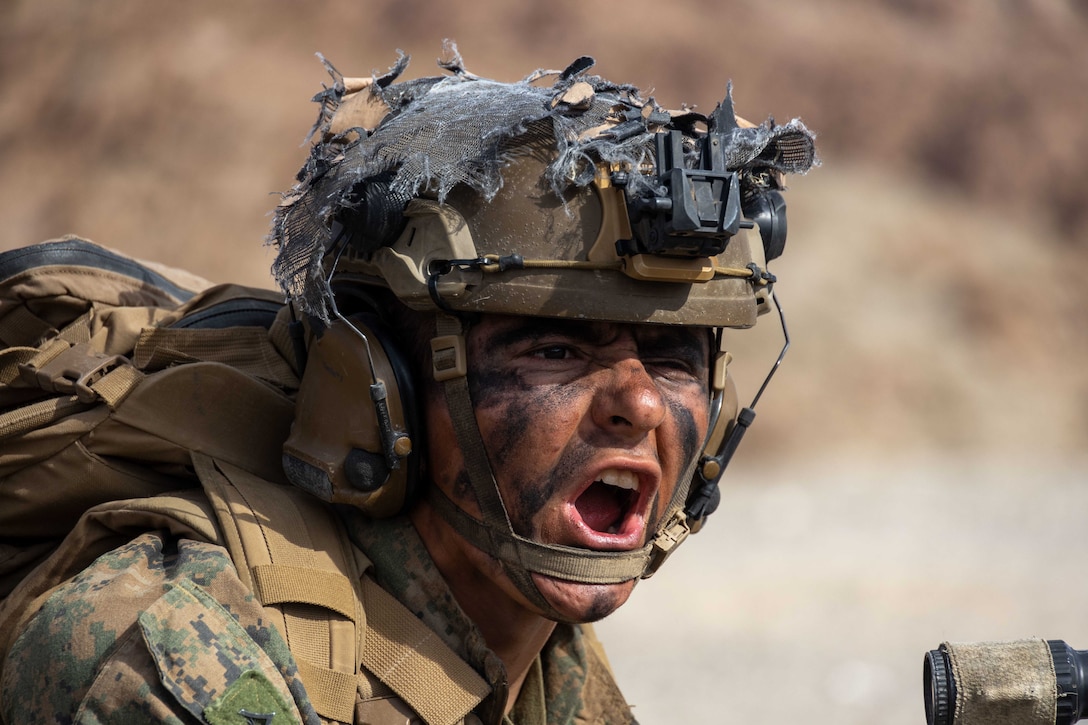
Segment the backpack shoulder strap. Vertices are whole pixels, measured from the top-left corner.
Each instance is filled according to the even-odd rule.
[[[368,576],[362,580],[364,601],[368,619],[362,661],[364,667],[406,702],[430,725],[453,725],[461,722],[491,691],[490,685],[467,663],[446,646],[439,636]]]
[[[262,480],[238,467],[200,454],[193,454],[194,467],[214,507],[226,547],[230,551],[242,579],[272,613],[291,648],[315,710],[325,718],[353,723],[360,681],[373,677],[402,699],[430,725],[455,725],[489,694],[491,687],[479,674],[442,642],[441,638],[366,574],[372,563],[350,541],[341,522],[329,506],[297,488]]]
[[[293,487],[269,482],[231,464],[194,452],[193,464],[213,508],[241,580],[253,590],[283,634],[298,664],[299,672],[315,710],[324,718],[346,723],[353,723],[358,677],[358,664],[366,623],[359,583],[369,562],[349,541],[335,513],[321,501]]]

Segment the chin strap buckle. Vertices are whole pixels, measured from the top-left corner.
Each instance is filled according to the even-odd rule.
[[[668,523],[654,538],[647,567],[641,578],[646,579],[652,576],[672,553],[691,533],[691,528],[686,514],[681,510],[674,514]]]

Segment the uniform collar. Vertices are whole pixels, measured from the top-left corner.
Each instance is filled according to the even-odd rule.
[[[492,685],[493,693],[478,709],[489,713],[483,720],[496,722],[497,696],[500,690],[505,702],[506,672],[500,659],[487,646],[480,631],[459,606],[410,521],[405,517],[371,520],[353,511],[346,518],[350,536],[373,563],[372,574],[379,585],[388,592],[438,635],[442,641]],[[588,625],[559,624],[543,649],[526,682],[512,713],[518,725],[546,725],[571,722],[633,723],[628,707],[613,678],[602,648]]]

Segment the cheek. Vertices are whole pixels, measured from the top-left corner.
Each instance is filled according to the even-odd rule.
[[[493,465],[497,467],[516,464],[527,459],[530,454],[544,454],[562,447],[561,436],[578,420],[576,400],[583,393],[578,385],[531,386],[523,383],[515,373],[484,369],[469,374],[469,384],[481,433],[487,444],[488,453]]]
[[[526,536],[541,532],[534,531],[533,521],[537,514],[546,507],[552,498],[566,481],[558,472],[580,470],[593,458],[594,450],[588,446],[574,445],[566,448],[556,462],[543,471],[535,472],[533,477],[511,479],[512,491],[515,501],[509,512],[515,531],[521,535]],[[511,495],[504,492],[505,497]]]
[[[670,400],[668,406],[675,425],[677,442],[682,453],[682,465],[687,465],[697,455],[705,437],[708,424],[708,405],[704,398],[696,401],[689,398],[684,401]]]
[[[483,370],[470,376],[470,387],[475,403],[477,417],[495,473],[500,483],[514,530],[521,535],[530,536],[533,532],[533,519],[554,495],[562,479],[554,474],[555,470],[576,469],[590,453],[580,447],[568,445],[581,420],[585,390],[577,384],[553,385],[525,385],[513,374]]]
[[[526,388],[514,373],[485,369],[480,370],[470,370],[468,378],[470,392],[481,433],[488,446],[488,453],[493,465],[499,464],[506,460],[518,446],[531,428],[530,419],[517,402],[525,397]]]
[[[670,460],[669,465],[672,469],[672,487],[662,491],[654,503],[649,519],[655,527],[659,523],[659,517],[664,515],[673,495],[682,483],[680,479],[687,467],[700,454],[708,426],[709,405],[705,397],[694,395],[667,399],[666,404],[669,410],[672,424],[669,440],[661,442],[678,455]]]
[[[457,480],[467,476],[464,470],[464,464],[450,418],[445,407],[441,390],[429,392],[424,414],[427,446],[428,477],[446,491],[460,494],[462,487]]]

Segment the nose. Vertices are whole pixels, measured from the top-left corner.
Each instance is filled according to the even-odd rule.
[[[665,418],[666,408],[662,395],[654,380],[638,359],[628,358],[615,364],[603,372],[605,378],[596,393],[593,406],[593,418],[598,427],[620,437],[638,439],[661,425]]]

